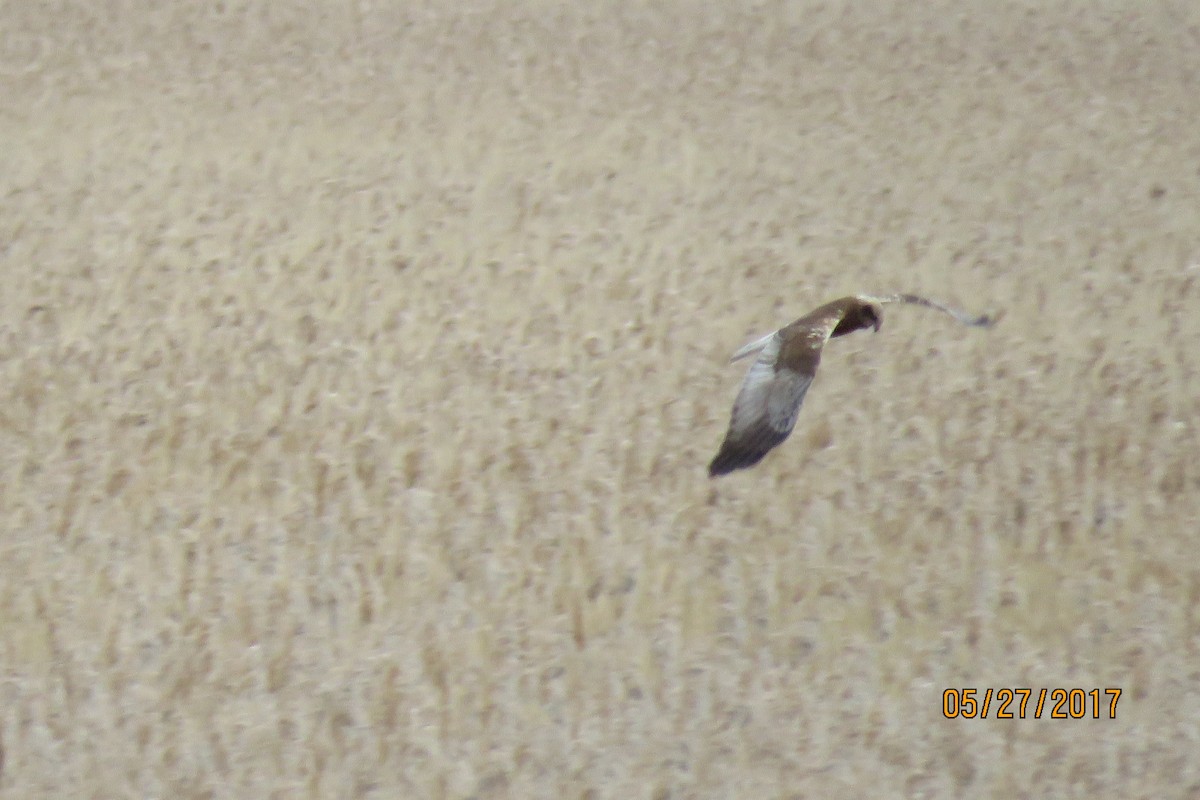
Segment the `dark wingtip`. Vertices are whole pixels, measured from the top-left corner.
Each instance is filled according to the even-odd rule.
[[[710,478],[720,477],[736,470],[748,468],[754,466],[760,462],[766,454],[766,449],[759,452],[727,446],[722,447],[720,451],[710,464],[708,472]]]
[[[733,456],[727,448],[723,447],[710,463],[708,469],[708,474],[710,479],[725,475],[737,469],[742,466],[737,458]]]
[[[971,322],[972,325],[980,327],[989,328],[993,327],[1004,315],[1003,311],[993,313],[983,314]]]

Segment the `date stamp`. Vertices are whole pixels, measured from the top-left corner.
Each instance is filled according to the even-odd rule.
[[[1038,689],[1024,688],[977,689],[973,688],[948,688],[943,692],[942,713],[947,719],[964,718],[988,719],[990,713],[994,719],[1040,719],[1044,716],[1053,719],[1116,719],[1118,701],[1123,690],[1119,688],[1093,689],[1071,688]]]

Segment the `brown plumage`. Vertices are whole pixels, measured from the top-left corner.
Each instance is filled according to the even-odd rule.
[[[746,375],[734,404],[727,433],[719,451],[708,467],[711,478],[757,464],[769,451],[784,441],[792,430],[805,395],[815,376],[825,341],[869,326],[877,332],[882,324],[882,305],[890,303],[916,304],[942,311],[966,325],[989,327],[995,320],[985,315],[974,317],[952,308],[915,295],[898,294],[884,297],[861,295],[841,298],[821,306],[783,328],[744,346],[735,353],[730,362],[758,353],[758,357]]]

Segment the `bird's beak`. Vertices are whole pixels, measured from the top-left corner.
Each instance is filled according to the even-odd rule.
[[[882,320],[877,318],[873,325],[874,333],[878,333],[882,326]]]

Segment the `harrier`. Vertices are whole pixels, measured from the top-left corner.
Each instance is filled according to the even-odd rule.
[[[734,403],[727,433],[718,453],[709,465],[710,478],[757,464],[769,451],[783,442],[791,433],[805,395],[814,378],[824,345],[828,339],[870,327],[878,331],[882,324],[882,306],[891,303],[916,304],[944,312],[965,325],[987,327],[995,321],[986,315],[976,317],[922,297],[905,293],[882,297],[862,295],[846,297],[827,303],[786,326],[739,349],[731,358],[731,363],[754,354],[759,355],[747,374]]]

